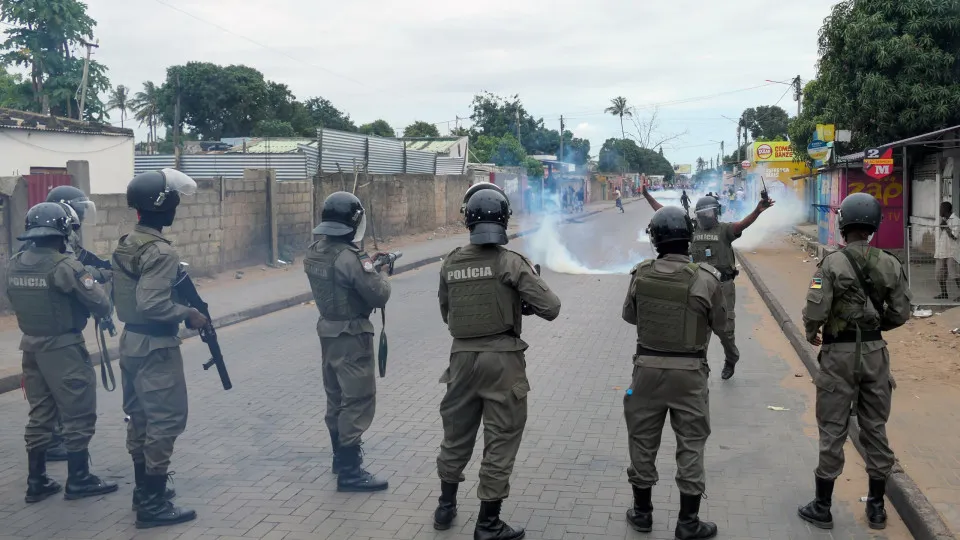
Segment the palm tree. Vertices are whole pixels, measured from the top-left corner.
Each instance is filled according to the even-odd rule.
[[[137,93],[134,97],[130,104],[135,113],[135,118],[142,125],[146,124],[148,128],[148,148],[149,153],[154,153],[157,140],[157,126],[159,118],[159,89],[152,81],[147,81],[143,83],[143,91]]]
[[[625,139],[625,132],[623,122],[623,117],[632,117],[633,115],[631,108],[628,105],[626,97],[619,96],[611,100],[611,107],[606,108],[604,112],[615,116],[619,116],[621,125],[622,138]]]
[[[122,85],[118,85],[111,93],[108,101],[106,105],[108,111],[116,109],[120,110],[121,116],[121,127],[124,127],[124,124],[126,113],[130,105],[129,94],[129,89]]]
[[[706,169],[706,164],[705,160],[701,157],[698,157],[696,161],[696,172],[701,172]]]

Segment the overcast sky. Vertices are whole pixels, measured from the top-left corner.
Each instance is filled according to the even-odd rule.
[[[100,45],[94,57],[108,67],[112,83],[139,89],[143,81],[163,82],[166,66],[192,61],[247,65],[262,71],[266,78],[287,84],[299,99],[322,95],[361,124],[381,117],[399,130],[416,119],[438,124],[442,134],[457,116],[469,117],[472,96],[483,89],[504,95],[519,94],[527,110],[557,130],[561,113],[576,136],[590,138],[594,158],[605,139],[620,135],[619,120],[602,113],[612,97],[623,95],[638,108],[660,104],[660,131],[664,136],[686,132],[683,137],[665,145],[665,155],[672,163],[693,163],[699,155],[709,160],[720,152],[716,141],[725,140],[727,150],[735,146],[735,125],[721,115],[736,118],[745,107],[778,103],[794,116],[797,108],[787,85],[765,83],[767,79],[787,81],[799,74],[805,82],[815,73],[818,30],[835,1],[774,2],[769,0],[488,0],[468,2],[438,1],[344,0],[87,0]]]

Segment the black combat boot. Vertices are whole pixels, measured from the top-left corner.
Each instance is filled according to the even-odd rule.
[[[146,467],[145,462],[134,461],[135,483],[135,488],[133,492],[132,509],[137,511],[142,500],[143,500],[145,491]],[[175,491],[171,488],[166,488],[164,497],[168,501],[173,499],[176,495]]]
[[[497,501],[481,501],[480,511],[478,515],[474,535],[474,540],[518,540],[524,538],[525,532],[523,528],[515,529],[504,522],[499,517],[502,504],[502,499]]]
[[[190,509],[181,508],[173,505],[166,497],[167,490],[166,486],[167,478],[166,474],[155,475],[145,474],[143,492],[136,515],[136,529],[142,529],[173,525],[195,520],[196,512]]]
[[[46,461],[51,462],[57,462],[68,461],[67,452],[62,438],[55,435],[53,443],[46,449]]]
[[[723,368],[721,372],[721,380],[728,380],[734,376],[735,370],[735,364],[729,362],[725,362]]]
[[[338,492],[370,492],[386,490],[388,486],[388,481],[379,479],[362,468],[362,453],[361,448],[358,444],[349,447],[345,446],[341,447],[338,453],[341,461],[341,467],[338,477],[337,488]]]
[[[832,515],[830,510],[832,503],[832,495],[834,487],[834,480],[829,480],[815,477],[816,489],[816,498],[805,506],[799,508],[798,513],[799,517],[817,527],[823,529],[833,529]]]
[[[632,509],[627,510],[626,517],[628,523],[635,531],[647,533],[652,531],[652,510],[653,510],[651,498],[652,494],[652,488],[640,488],[633,486],[634,504]]]
[[[675,532],[676,540],[685,540],[706,539],[716,537],[718,530],[716,524],[712,522],[701,521],[698,516],[702,494],[690,495],[681,493],[681,507]]]
[[[73,500],[107,494],[117,491],[118,487],[116,483],[104,481],[89,472],[89,455],[86,449],[82,451],[68,453],[68,477],[63,497],[67,500]]]
[[[866,513],[868,524],[871,529],[884,529],[886,526],[887,516],[884,507],[884,499],[886,483],[886,479],[881,479],[869,478],[869,491],[866,506]]]
[[[33,503],[41,501],[61,491],[61,485],[47,476],[46,471],[45,450],[33,450],[28,452],[28,485],[25,498],[25,503]]]
[[[457,497],[458,483],[445,482],[441,481],[441,493],[438,506],[435,512],[434,520],[434,528],[437,530],[446,530],[450,528],[453,520],[457,515]]]
[[[333,454],[332,469],[333,474],[339,474],[342,467],[342,461],[340,454],[339,434],[332,432],[330,434]]]

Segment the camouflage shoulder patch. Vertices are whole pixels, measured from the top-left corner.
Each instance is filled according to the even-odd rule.
[[[822,278],[818,277],[813,277],[810,285],[810,289],[821,289],[822,287]]]

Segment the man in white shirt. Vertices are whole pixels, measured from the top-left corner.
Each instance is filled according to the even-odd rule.
[[[940,300],[945,300],[949,298],[948,289],[948,279],[952,275],[957,286],[960,290],[960,241],[960,218],[954,213],[950,202],[943,201],[940,208],[940,222],[937,232],[935,242],[936,275],[941,293],[934,298]],[[960,302],[960,296],[954,300]]]

